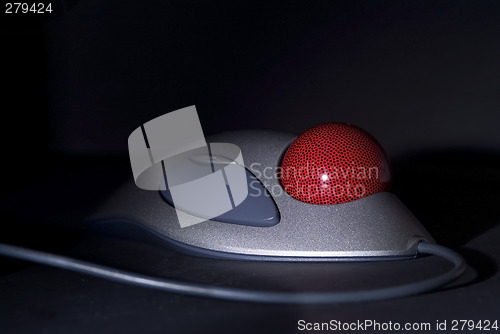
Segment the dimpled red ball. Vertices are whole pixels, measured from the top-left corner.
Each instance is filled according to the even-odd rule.
[[[298,200],[313,204],[339,204],[348,202],[381,192],[388,191],[392,182],[390,162],[385,152],[375,138],[365,131],[353,125],[344,123],[327,123],[311,128],[302,134],[293,142],[284,155],[278,175],[283,186],[287,193]]]

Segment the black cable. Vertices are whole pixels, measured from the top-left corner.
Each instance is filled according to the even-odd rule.
[[[298,304],[315,303],[335,303],[356,302],[394,298],[418,294],[436,289],[456,279],[463,274],[466,268],[466,262],[459,254],[445,247],[429,243],[421,242],[418,246],[418,252],[424,254],[432,254],[443,258],[453,263],[454,267],[450,271],[435,277],[415,282],[391,287],[368,290],[364,290],[345,292],[276,292],[217,287],[201,284],[196,284],[165,279],[151,277],[95,264],[71,258],[0,243],[0,255],[2,255],[56,267],[128,284],[188,295],[238,301],[273,303],[294,303]]]

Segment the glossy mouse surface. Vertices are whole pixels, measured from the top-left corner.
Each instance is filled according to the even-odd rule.
[[[258,201],[247,202],[239,212],[236,208],[225,217],[216,218],[191,226],[180,228],[174,207],[168,202],[168,194],[138,189],[132,180],[116,191],[89,220],[89,225],[94,229],[117,235],[142,239],[146,242],[159,242],[189,254],[232,259],[294,261],[384,260],[388,259],[413,258],[417,253],[417,245],[419,241],[435,242],[432,237],[406,207],[391,192],[383,191],[345,203],[328,205],[319,205],[303,202],[287,194],[275,172],[280,165],[284,154],[296,136],[289,133],[253,130],[247,131],[229,132],[207,138],[209,143],[233,143],[241,149],[249,175],[259,180],[264,190],[261,200],[268,209],[260,211]],[[247,214],[252,219],[251,212],[256,212],[256,223],[248,222]]]

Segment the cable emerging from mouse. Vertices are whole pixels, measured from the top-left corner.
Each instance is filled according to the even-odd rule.
[[[100,265],[68,257],[0,243],[0,255],[19,259],[81,273],[121,283],[169,292],[194,296],[234,301],[285,304],[328,304],[370,301],[404,297],[423,293],[435,290],[459,278],[466,270],[466,262],[462,256],[449,248],[435,244],[420,241],[418,245],[418,254],[435,255],[447,260],[453,264],[453,268],[446,272],[437,276],[419,281],[390,287],[367,290],[361,290],[341,292],[286,292],[249,290],[233,288],[216,287],[205,284],[198,284],[153,277]]]

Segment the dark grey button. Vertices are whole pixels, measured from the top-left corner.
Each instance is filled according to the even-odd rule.
[[[280,215],[276,204],[267,190],[259,180],[250,172],[246,170],[248,189],[248,195],[242,203],[231,210],[210,220],[235,224],[262,227],[268,227],[276,225],[280,219]],[[175,207],[169,189],[160,191],[162,197],[167,203]],[[184,209],[179,207],[179,211]]]

